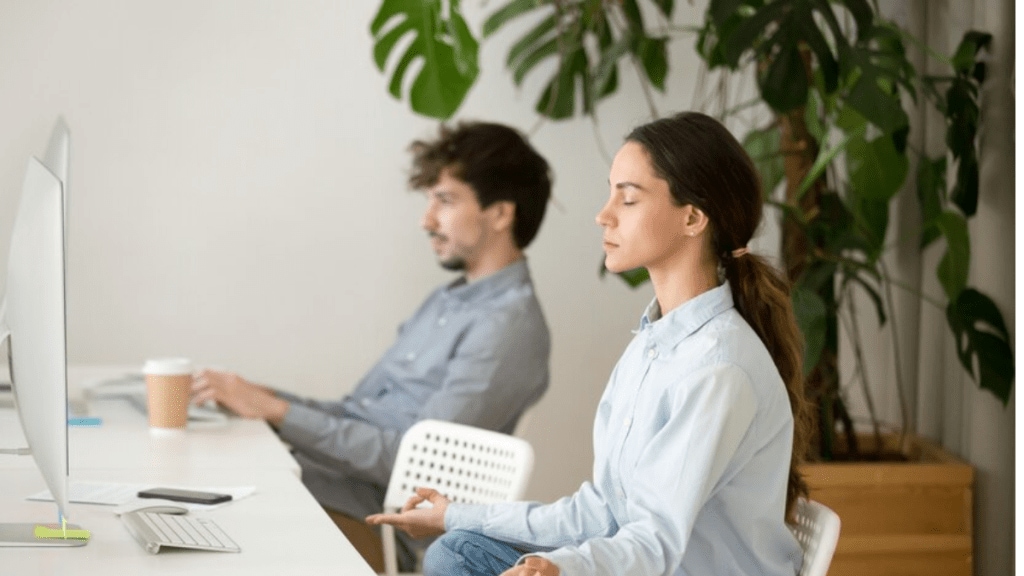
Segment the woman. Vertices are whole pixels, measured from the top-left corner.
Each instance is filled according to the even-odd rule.
[[[643,266],[649,271],[655,294],[634,337],[616,366],[598,408],[594,429],[594,478],[575,493],[552,504],[508,503],[485,506],[452,504],[435,491],[420,489],[399,514],[370,516],[368,523],[391,523],[417,537],[446,533],[429,548],[423,563],[426,575],[656,575],[751,574],[792,576],[800,568],[801,550],[785,523],[804,488],[795,467],[805,445],[800,338],[789,299],[788,286],[767,263],[746,248],[761,219],[760,180],[743,148],[719,122],[692,111],[634,129],[615,157],[609,176],[610,198],[595,220],[604,230],[605,267],[616,272]],[[415,508],[427,500],[433,508]]]

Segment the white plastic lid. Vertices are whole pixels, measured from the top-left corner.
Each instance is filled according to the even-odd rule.
[[[189,375],[193,373],[193,367],[190,359],[184,358],[163,358],[159,359],[150,359],[146,361],[141,372],[148,375]]]

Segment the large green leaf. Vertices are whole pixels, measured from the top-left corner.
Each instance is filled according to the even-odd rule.
[[[933,159],[922,157],[918,165],[916,188],[922,219],[922,230],[920,244],[920,248],[925,248],[942,234],[935,223],[936,219],[941,215],[946,186],[946,156]]]
[[[991,299],[976,290],[968,288],[961,291],[957,298],[949,303],[946,311],[948,323],[956,338],[957,354],[966,371],[978,382],[981,388],[989,390],[1004,403],[1008,403],[1015,373],[1015,361],[1005,324],[997,306]],[[975,356],[978,362],[978,377],[975,376],[974,363]]]
[[[835,147],[829,148],[822,146],[811,168],[800,183],[797,192],[797,197],[801,198],[821,176],[825,173],[826,169],[830,166],[837,155],[848,147],[852,141],[856,139],[863,140],[862,136],[862,132],[853,132],[845,135],[843,139]]]
[[[552,0],[512,0],[504,6],[493,13],[485,20],[483,28],[483,35],[485,38],[490,36],[507,23],[512,20],[532,11],[538,7],[551,4]]]
[[[638,36],[635,49],[638,57],[643,66],[644,71],[652,86],[663,92],[665,88],[665,80],[668,69],[666,38],[655,38],[644,36]]]
[[[809,374],[817,364],[825,345],[826,331],[826,305],[819,295],[805,288],[797,287],[792,291],[791,298],[797,323],[804,338],[803,372],[805,376]]]
[[[974,216],[977,210],[979,191],[979,166],[975,155],[973,153],[961,157],[958,164],[956,181],[951,196],[952,201],[956,204],[967,217]]]
[[[856,190],[859,196],[873,200],[888,201],[899,191],[905,181],[909,166],[907,156],[896,151],[892,138],[882,135],[869,142],[859,137],[851,139],[846,150],[846,161],[851,186]]]
[[[744,0],[712,0],[709,4],[708,11],[710,18],[717,26],[721,27],[726,20],[737,13],[737,11]]]
[[[762,97],[768,105],[776,111],[782,113],[803,106],[807,100],[809,81],[798,46],[795,42],[784,46],[768,65],[766,72],[758,76],[759,85]]]
[[[507,55],[506,65],[512,69],[524,55],[532,51],[537,43],[543,39],[548,40],[549,35],[554,34],[558,18],[557,14],[552,14],[541,21],[526,34],[519,39],[510,49]]]
[[[909,121],[897,94],[883,90],[879,85],[878,77],[874,75],[861,75],[851,89],[847,97],[848,104],[857,110],[873,124],[878,127],[884,132],[891,133],[907,125]]]
[[[780,129],[775,124],[765,128],[749,132],[743,140],[743,146],[753,162],[761,177],[762,191],[765,197],[770,197],[774,190],[784,177],[784,171],[783,158],[779,148],[780,144]]]
[[[813,52],[818,62],[818,68],[823,80],[825,93],[832,93],[838,88],[839,67],[831,48],[810,13],[801,15],[798,20],[804,40]]]
[[[593,99],[590,80],[588,73],[586,55],[582,47],[578,46],[567,56],[562,57],[559,68],[554,74],[543,91],[535,107],[537,112],[552,119],[563,119],[572,117],[575,112],[576,102],[576,86],[581,87],[584,113],[591,113],[593,104]]]
[[[839,0],[850,12],[854,18],[857,26],[857,38],[862,41],[866,39],[872,26],[874,19],[874,11],[867,0]],[[819,0],[819,4],[826,3],[826,0]]]
[[[422,67],[416,74],[409,92],[410,105],[417,113],[440,119],[448,119],[461,104],[478,74],[477,58],[478,44],[462,17],[458,0],[450,0],[447,19],[443,14],[440,0],[384,0],[371,25],[371,32],[374,38],[374,60],[379,69],[384,72],[386,63],[401,38],[412,33],[413,39],[405,48],[393,70],[388,92],[400,100],[402,85],[411,64],[416,60],[422,60]]]
[[[609,84],[617,83],[617,75],[618,61],[627,54],[629,54],[634,43],[634,39],[631,32],[627,31],[618,39],[602,47],[599,61],[592,78],[592,84],[599,93],[606,91]]]
[[[960,215],[951,211],[945,211],[934,222],[947,241],[947,250],[940,262],[937,269],[937,276],[946,293],[947,299],[951,301],[955,300],[966,287],[970,261],[970,244],[966,220]]]
[[[757,40],[771,24],[778,24],[784,17],[790,2],[786,0],[766,3],[752,17],[741,19],[738,15],[739,2],[721,1],[712,3],[710,10],[718,10],[723,14],[714,21],[719,30],[722,55],[726,64],[731,68],[736,67],[743,53],[754,48]],[[783,32],[780,36],[787,39],[788,44],[795,46],[799,36]],[[762,49],[763,54],[772,48],[767,46]]]

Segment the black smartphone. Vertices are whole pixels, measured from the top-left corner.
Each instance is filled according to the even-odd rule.
[[[223,494],[190,490],[186,490],[169,488],[153,488],[141,491],[136,495],[140,498],[156,498],[183,502],[205,504],[215,504],[230,501],[233,497],[229,494]]]

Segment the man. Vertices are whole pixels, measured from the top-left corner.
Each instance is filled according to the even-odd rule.
[[[337,402],[314,401],[249,382],[234,374],[205,370],[195,379],[194,402],[213,400],[242,416],[267,420],[292,447],[302,470],[302,481],[372,566],[383,571],[379,538],[361,519],[380,510],[401,436],[416,421],[432,417],[510,433],[524,410],[538,400],[548,385],[549,332],[534,292],[523,251],[538,232],[550,194],[551,181],[547,162],[515,130],[498,124],[464,123],[452,129],[442,126],[437,140],[413,142],[414,167],[409,180],[411,187],[425,190],[428,204],[421,222],[442,267],[463,273],[459,279],[434,291],[400,330],[396,341],[351,393]],[[402,545],[402,569],[411,569],[412,553]]]

